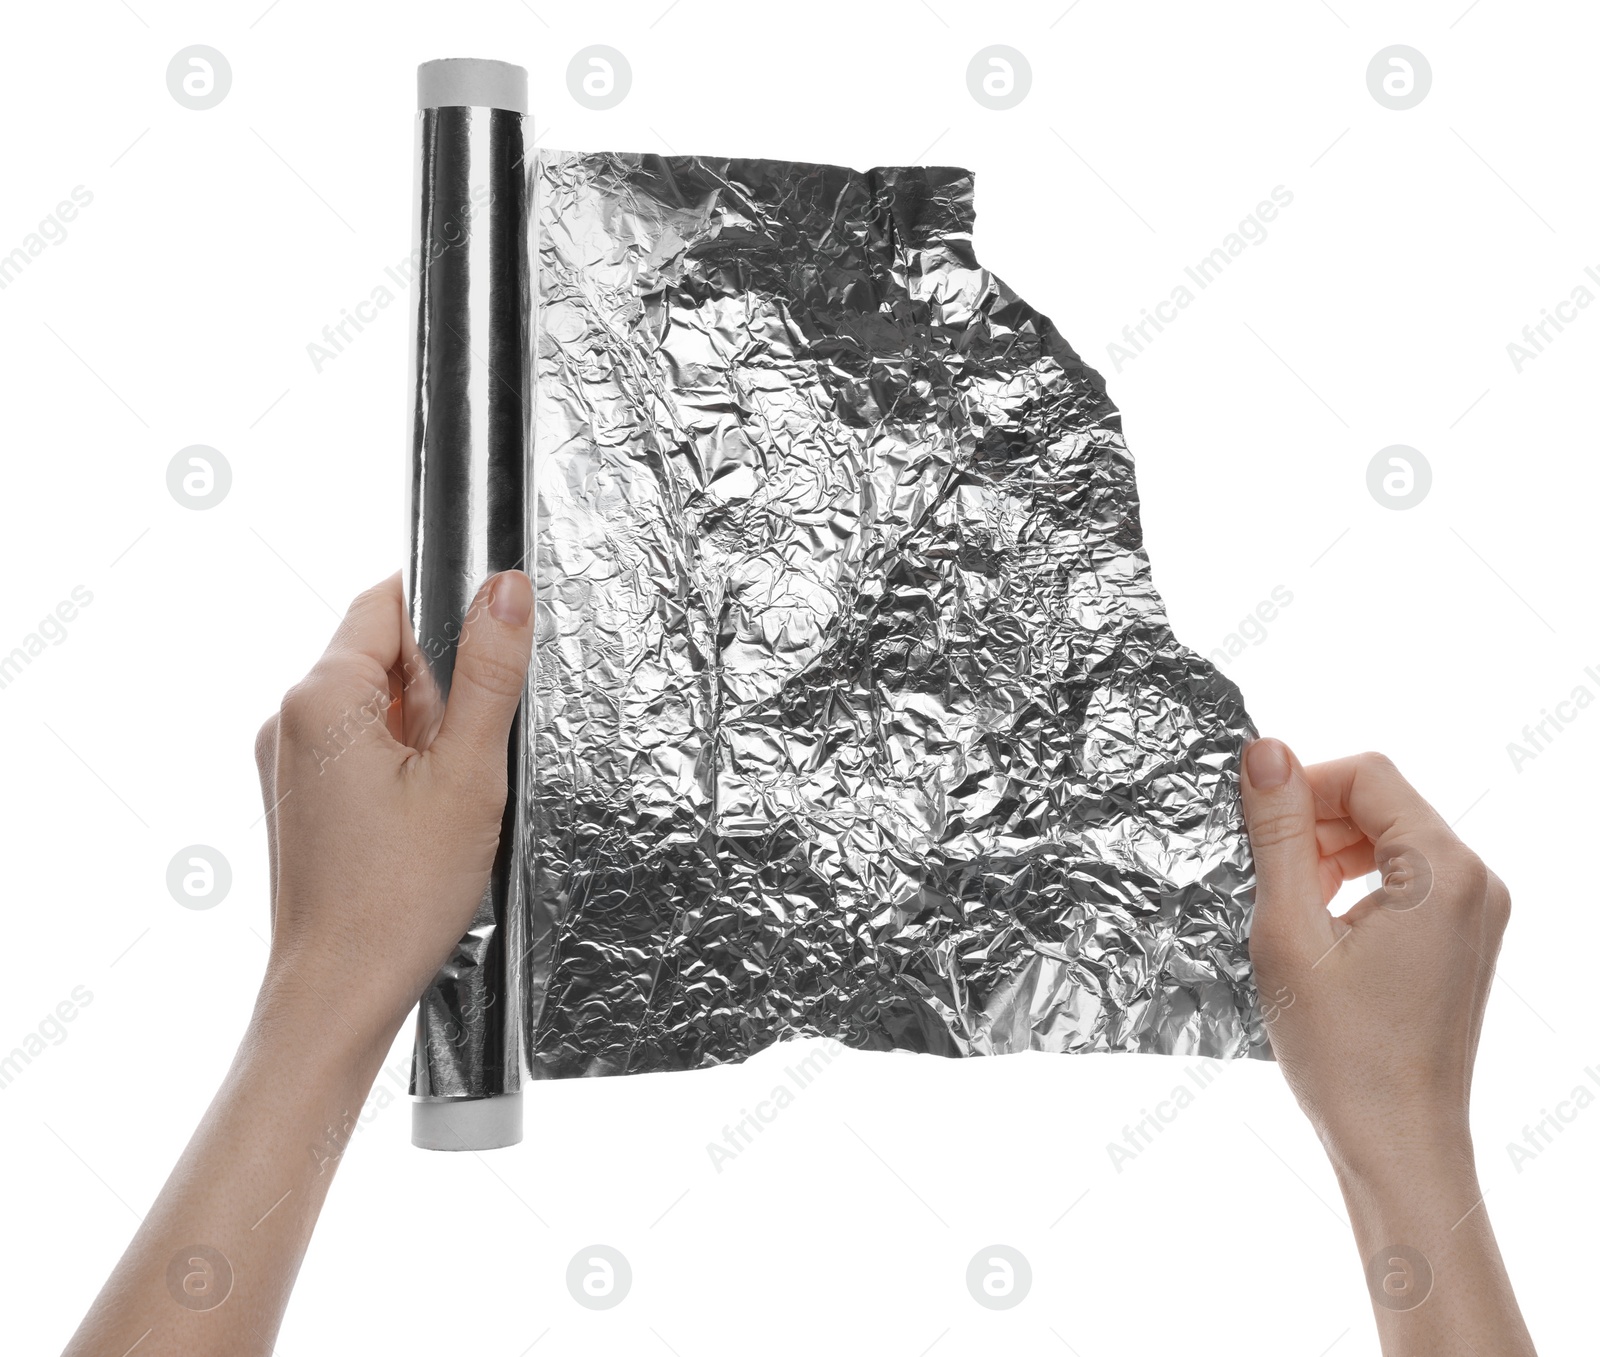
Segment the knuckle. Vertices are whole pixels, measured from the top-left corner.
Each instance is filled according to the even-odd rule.
[[[1268,849],[1297,840],[1305,835],[1307,828],[1304,816],[1294,811],[1286,809],[1259,811],[1248,819],[1248,832],[1253,847],[1257,850]]]
[[[254,752],[258,768],[264,775],[274,766],[279,724],[279,713],[273,713],[260,727],[254,740]]]
[[[1368,750],[1358,755],[1356,761],[1359,771],[1371,775],[1377,775],[1385,778],[1399,775],[1399,770],[1392,758],[1381,752]]]
[[[278,721],[280,735],[294,744],[314,739],[320,734],[325,706],[321,690],[312,677],[308,677],[287,690],[282,700]]]
[[[1498,931],[1503,931],[1509,922],[1512,910],[1511,894],[1505,884],[1493,871],[1489,871],[1486,892],[1486,906],[1491,921]]]
[[[526,665],[517,658],[496,649],[486,648],[472,656],[469,663],[457,666],[457,679],[465,677],[471,685],[496,697],[507,699],[521,696],[527,676]]]
[[[1439,873],[1452,896],[1465,905],[1475,907],[1486,901],[1491,875],[1482,859],[1472,850],[1462,846],[1446,856]]]
[[[301,684],[324,697],[336,693],[344,693],[369,684],[371,675],[367,657],[347,650],[325,652],[317,661]]]
[[[354,621],[359,621],[362,616],[373,607],[381,591],[381,587],[369,587],[356,594],[352,599],[340,624],[340,632],[344,631]]]

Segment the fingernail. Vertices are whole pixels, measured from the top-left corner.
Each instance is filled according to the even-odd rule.
[[[527,624],[532,608],[533,598],[531,581],[523,572],[513,570],[500,573],[494,580],[491,588],[490,611],[493,617],[504,624],[519,628]]]
[[[1245,757],[1246,769],[1251,785],[1258,790],[1273,790],[1285,784],[1290,776],[1291,766],[1288,748],[1281,742],[1274,739],[1261,739],[1254,742],[1248,747]]]

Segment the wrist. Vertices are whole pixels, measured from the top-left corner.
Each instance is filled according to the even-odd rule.
[[[1431,1104],[1389,1112],[1381,1116],[1333,1124],[1315,1119],[1319,1135],[1341,1185],[1376,1190],[1396,1190],[1406,1184],[1433,1179],[1475,1177],[1474,1156],[1467,1112]]]
[[[1395,1135],[1380,1145],[1330,1147],[1329,1153],[1358,1241],[1365,1247],[1396,1241],[1440,1245],[1475,1211],[1481,1213],[1483,1194],[1478,1179],[1470,1135],[1465,1126],[1447,1122]]]
[[[306,978],[303,970],[277,960],[268,965],[246,1034],[246,1045],[261,1058],[285,1057],[301,1079],[310,1077],[320,1083],[370,1082],[392,1045],[400,1023],[376,1022],[371,1016],[339,1003],[340,996]]]

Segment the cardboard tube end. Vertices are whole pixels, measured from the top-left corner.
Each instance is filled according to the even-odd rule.
[[[481,1098],[424,1099],[413,1102],[412,1143],[419,1148],[444,1151],[475,1151],[508,1147],[520,1143],[523,1137],[523,1096],[520,1092]]]
[[[422,63],[417,69],[418,109],[456,106],[485,107],[503,109],[522,114],[528,113],[528,75],[525,68],[509,63],[489,59],[451,58]]]

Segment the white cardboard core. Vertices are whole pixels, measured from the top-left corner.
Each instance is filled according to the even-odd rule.
[[[528,75],[525,69],[514,64],[488,59],[455,58],[430,61],[418,66],[418,109],[457,106],[501,108],[524,114],[528,112]]]
[[[523,1096],[520,1090],[514,1093],[484,1098],[423,1099],[413,1103],[412,1143],[419,1148],[446,1151],[474,1151],[507,1147],[521,1142]]]

